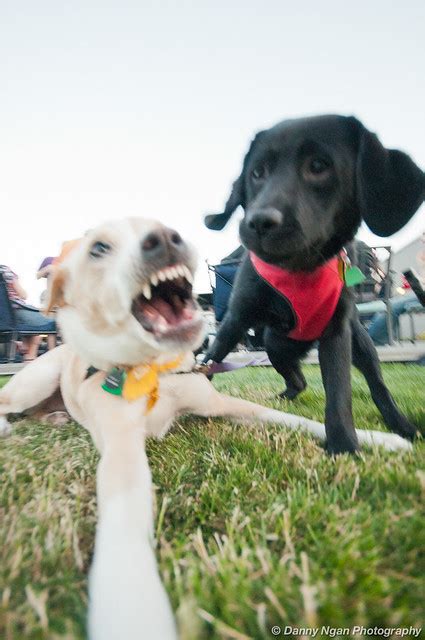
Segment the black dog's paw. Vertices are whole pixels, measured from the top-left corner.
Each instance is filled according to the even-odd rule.
[[[346,453],[355,454],[360,451],[360,446],[358,442],[353,440],[349,438],[337,438],[339,439],[327,440],[325,444],[325,450],[328,455],[334,456]]]
[[[279,397],[286,400],[294,400],[300,393],[306,389],[308,383],[301,379],[297,381],[297,384],[287,383],[287,387],[282,393],[278,394],[278,398]]]
[[[293,388],[286,388],[282,393],[278,394],[277,398],[278,397],[285,400],[293,400],[300,394],[302,390],[297,389]]]
[[[415,440],[419,433],[419,432],[415,426],[409,422],[407,418],[401,414],[397,418],[397,420],[391,421],[390,427],[392,431],[411,441]]]

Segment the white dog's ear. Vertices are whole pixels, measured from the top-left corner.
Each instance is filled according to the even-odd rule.
[[[65,303],[64,290],[68,276],[68,272],[62,267],[59,266],[54,269],[48,289],[45,313],[48,314],[58,308],[65,306],[66,302]]]

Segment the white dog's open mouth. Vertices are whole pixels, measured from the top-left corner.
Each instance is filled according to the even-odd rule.
[[[144,285],[143,290],[133,301],[132,312],[137,321],[142,325],[144,329],[154,334],[157,340],[168,339],[175,339],[181,341],[191,341],[200,330],[202,322],[201,315],[192,295],[192,276],[190,270],[183,264],[163,269],[151,275],[150,282]]]

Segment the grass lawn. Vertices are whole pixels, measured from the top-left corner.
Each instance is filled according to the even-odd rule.
[[[272,625],[391,626],[424,626],[425,533],[423,502],[425,489],[424,442],[416,443],[413,453],[404,455],[367,451],[357,458],[344,456],[332,461],[310,437],[288,433],[276,426],[239,427],[226,420],[184,417],[163,441],[150,441],[148,451],[156,487],[158,556],[162,575],[178,617],[183,640],[205,639],[270,639]],[[28,419],[15,424],[14,435],[0,443],[0,568],[1,640],[83,638],[87,602],[86,576],[90,561],[95,525],[95,471],[98,458],[88,434],[75,423],[63,428],[46,427]],[[248,369],[215,377],[214,384],[225,392],[322,420],[325,399],[318,367],[305,366],[309,389],[292,404],[271,400],[272,393],[281,387],[277,374],[269,368]],[[384,365],[385,378],[405,414],[425,432],[425,369],[417,366]],[[363,377],[354,372],[353,400],[356,423],[358,427],[383,428],[381,418],[370,399]]]

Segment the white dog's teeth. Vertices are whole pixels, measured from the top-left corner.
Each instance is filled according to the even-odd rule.
[[[193,284],[193,277],[188,267],[185,266],[184,269],[184,275],[186,279],[187,279],[190,284]]]
[[[157,286],[158,284],[158,276],[157,274],[153,274],[151,277],[151,282],[153,286]]]
[[[149,284],[148,283],[144,286],[143,290],[143,294],[146,299],[150,300],[151,298],[151,289]]]
[[[178,276],[183,276],[184,278],[184,269],[183,265],[178,265],[176,268]]]
[[[164,282],[167,278],[165,271],[161,271],[157,273],[158,277],[161,282]]]
[[[168,326],[167,321],[161,316],[160,316],[156,323],[156,330],[161,332],[165,332],[167,330]]]
[[[174,278],[173,273],[173,272],[172,268],[170,268],[166,270],[166,275],[168,280],[172,280]]]

